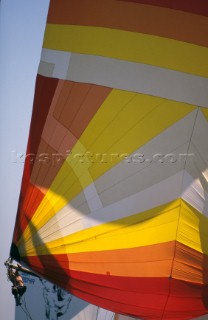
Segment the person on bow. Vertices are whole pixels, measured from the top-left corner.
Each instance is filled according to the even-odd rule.
[[[13,284],[12,289],[12,293],[14,296],[16,302],[16,306],[22,305],[21,304],[21,298],[25,292],[27,288],[24,284],[22,277],[19,272],[18,269],[21,269],[21,265],[17,264],[17,267],[15,268],[12,266],[8,268],[8,277],[9,279],[12,283]]]

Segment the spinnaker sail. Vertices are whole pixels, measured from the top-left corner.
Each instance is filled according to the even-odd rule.
[[[189,319],[208,313],[208,146],[207,142],[208,130],[208,2],[204,0],[156,0],[141,1],[137,0],[51,0],[48,15],[40,64],[37,76],[32,117],[17,215],[10,255],[45,278],[82,299],[114,312],[144,319]]]

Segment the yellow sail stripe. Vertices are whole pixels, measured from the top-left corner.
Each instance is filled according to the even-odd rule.
[[[46,195],[26,228],[20,241],[25,243],[31,236],[34,229],[37,231],[62,208],[85,188],[95,180],[123,160],[123,154],[130,154],[188,114],[193,111],[196,107],[186,104],[146,95],[118,90],[113,90],[96,114],[86,129],[63,165]],[[107,154],[107,161],[103,163],[95,160],[96,154]],[[83,158],[82,155],[87,152],[88,156]]]
[[[175,240],[180,208],[180,199],[173,202],[129,217],[117,220],[113,222],[102,224],[76,233],[66,237],[61,238],[46,244],[34,248],[32,241],[25,243],[19,249],[22,255],[27,254],[25,255],[47,254],[48,251],[52,254],[86,252],[93,251],[112,250],[124,248],[131,248],[165,242]]]
[[[208,108],[200,108],[200,109],[202,112],[207,121],[208,121]]]
[[[206,231],[208,227],[208,219],[181,199],[172,202],[135,215],[112,222],[93,227],[39,246],[34,248],[32,241],[25,244],[20,247],[20,254],[32,256],[36,255],[53,254],[64,254],[82,252],[113,250],[146,246],[175,240],[195,250],[208,254],[208,237]]]
[[[184,42],[166,38],[139,33],[125,31],[107,28],[86,26],[65,25],[47,24],[43,46],[44,48],[65,51],[74,52],[84,54],[96,55],[113,58],[142,63],[193,74],[205,77],[208,77],[208,48]]]
[[[181,201],[181,208],[180,217],[177,235],[177,239],[176,240],[181,243],[188,246],[193,249],[199,252],[203,253],[207,255],[208,253],[208,236],[207,232],[208,228],[208,218],[189,204],[182,200]]]

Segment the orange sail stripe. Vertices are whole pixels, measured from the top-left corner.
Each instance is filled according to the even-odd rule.
[[[54,255],[53,259],[59,261],[61,268],[67,272],[66,270],[83,272],[95,274],[100,274],[113,276],[132,277],[170,277],[180,280],[202,284],[208,284],[208,256],[186,246],[176,241],[170,242],[136,248],[106,251],[96,252],[91,252],[60,255]],[[54,268],[54,261],[48,256],[43,256],[39,259],[47,262],[48,268]]]
[[[71,254],[68,255],[68,267],[72,270],[100,274],[105,274],[118,276],[141,277],[168,277],[171,273],[172,263],[174,255],[175,241],[171,242],[159,244],[143,247],[130,249],[106,251],[100,252],[95,252]]]
[[[163,8],[151,6],[146,6],[142,4],[128,3],[117,1],[106,1],[100,2],[88,0],[84,1],[79,0],[65,1],[60,2],[52,1],[51,4],[48,17],[48,23],[53,24],[75,25],[103,27],[118,29],[134,32],[149,34],[187,42],[203,46],[208,46],[208,20],[207,18],[184,12],[177,11],[166,8]]]
[[[176,242],[175,256],[174,260],[172,273],[172,277],[178,279],[185,281],[203,284],[208,284],[208,256],[180,243],[181,242]]]

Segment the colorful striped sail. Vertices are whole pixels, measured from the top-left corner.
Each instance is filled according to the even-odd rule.
[[[88,302],[117,313],[143,319],[190,319],[208,313],[208,114],[208,2],[204,0],[147,1],[127,0],[51,0],[36,83],[33,111],[18,210],[10,256],[25,264],[40,275]]]

